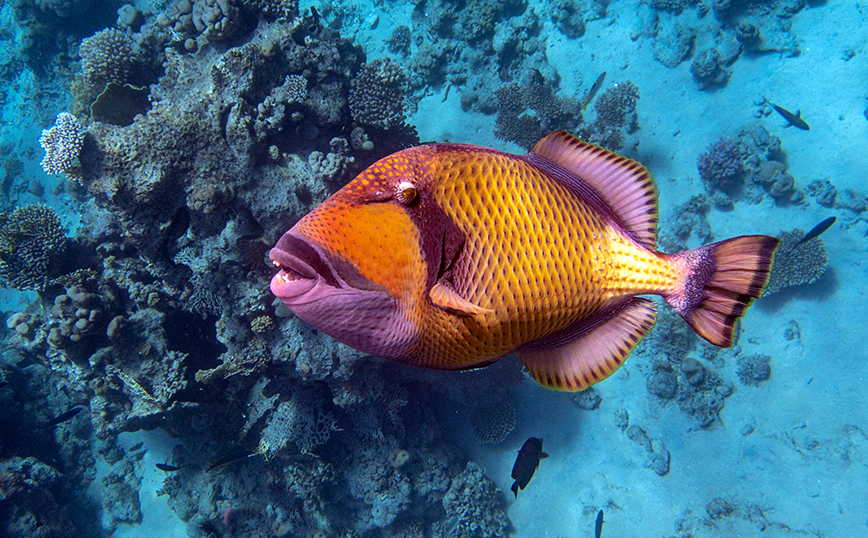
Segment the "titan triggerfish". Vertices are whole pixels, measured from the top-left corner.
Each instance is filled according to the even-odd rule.
[[[579,391],[611,375],[656,323],[656,304],[640,295],[660,294],[701,337],[718,346],[732,346],[735,324],[766,284],[778,238],[759,235],[741,236],[672,255],[657,251],[658,202],[655,183],[648,169],[636,162],[558,131],[545,136],[526,157],[466,144],[434,143],[401,150],[373,164],[285,233],[269,254],[278,269],[270,288],[297,316],[328,335],[363,352],[410,365],[438,369],[464,369],[484,366],[515,352],[538,382],[552,390]]]

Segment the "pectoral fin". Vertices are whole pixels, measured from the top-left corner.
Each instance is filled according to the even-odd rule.
[[[431,299],[434,304],[452,313],[463,315],[473,315],[490,314],[495,311],[474,304],[462,297],[450,286],[441,282],[437,282],[432,288],[429,294]]]

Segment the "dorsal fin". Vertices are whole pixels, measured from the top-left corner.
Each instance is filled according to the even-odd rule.
[[[596,191],[619,219],[620,223],[633,238],[647,248],[656,250],[658,215],[656,186],[649,170],[639,163],[598,146],[586,143],[564,131],[555,131],[540,140],[530,153],[545,159],[572,173]]]

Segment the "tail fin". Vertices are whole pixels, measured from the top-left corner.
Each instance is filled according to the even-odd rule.
[[[665,296],[667,301],[699,335],[711,343],[723,347],[732,346],[735,322],[744,314],[754,298],[759,298],[767,282],[778,238],[754,235],[734,238],[680,253],[672,257],[688,266],[688,274],[682,290]]]

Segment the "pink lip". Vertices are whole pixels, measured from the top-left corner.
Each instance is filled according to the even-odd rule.
[[[317,285],[318,277],[310,278],[304,277],[292,270],[282,269],[271,279],[270,288],[273,294],[285,302],[293,302],[310,291]]]
[[[269,253],[270,258],[280,270],[271,280],[270,288],[273,294],[279,298],[289,307],[310,303],[338,292],[343,283],[336,279],[332,267],[318,247],[304,239],[288,232]]]

